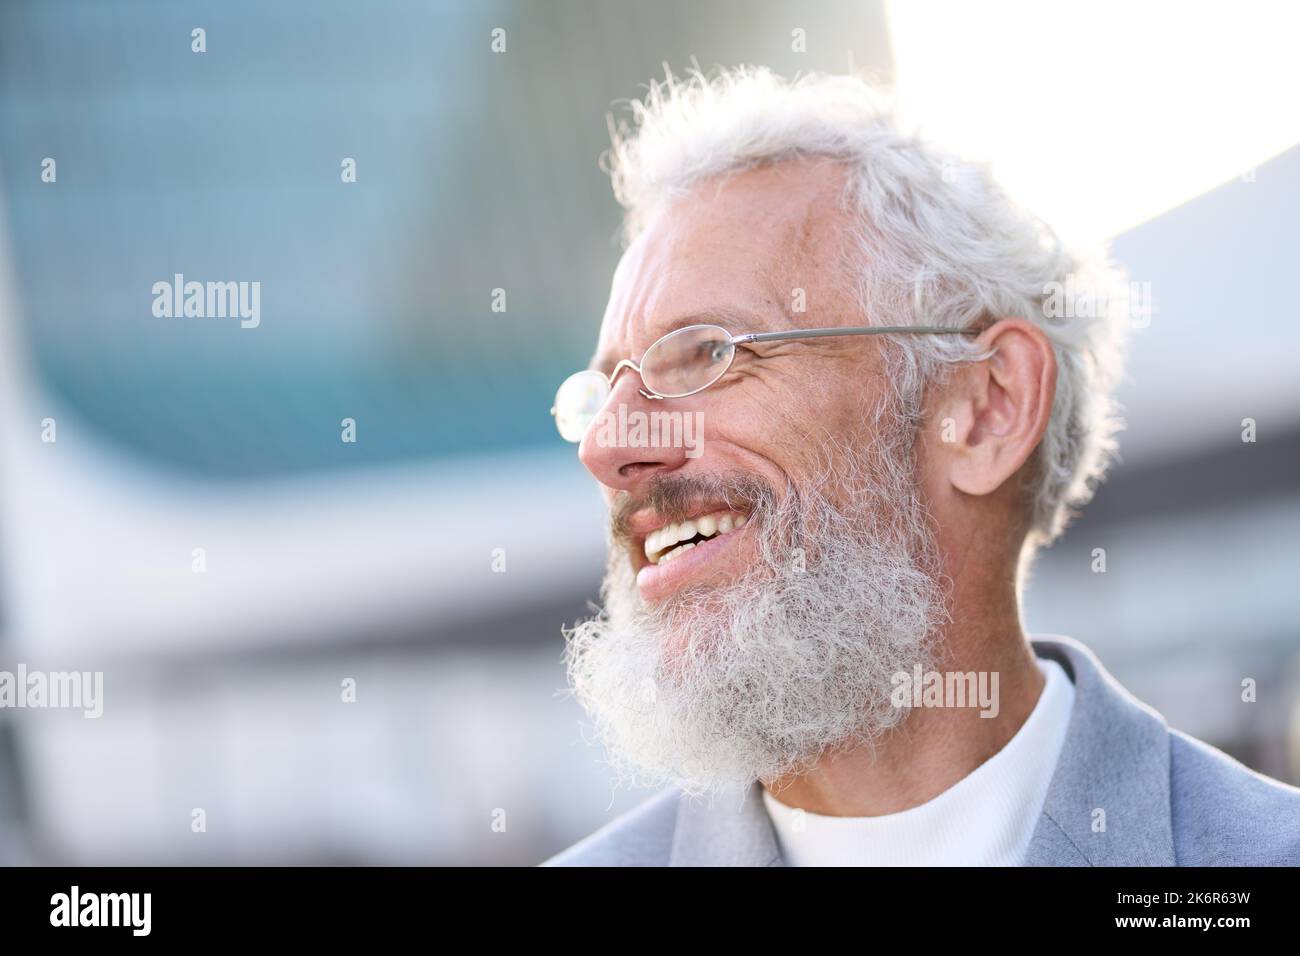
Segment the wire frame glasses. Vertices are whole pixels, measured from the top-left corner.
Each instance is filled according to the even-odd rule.
[[[708,388],[722,378],[734,362],[737,345],[847,335],[913,334],[976,335],[977,331],[930,326],[841,327],[733,335],[718,325],[699,324],[675,330],[655,341],[645,352],[639,364],[629,359],[621,360],[609,375],[597,370],[579,371],[568,377],[558,388],[551,412],[562,437],[569,442],[580,442],[608,399],[618,375],[626,368],[636,372],[642,380],[640,394],[649,399],[667,399],[687,397]]]

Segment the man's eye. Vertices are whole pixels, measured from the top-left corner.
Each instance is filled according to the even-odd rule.
[[[702,342],[696,348],[692,360],[712,363],[724,360],[727,356],[728,343],[719,340],[714,342]]]

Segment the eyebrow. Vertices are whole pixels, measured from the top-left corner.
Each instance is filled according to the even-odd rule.
[[[751,311],[730,306],[720,305],[681,316],[662,324],[650,324],[651,336],[647,347],[672,332],[694,325],[718,325],[733,335],[751,332],[775,331],[782,327],[774,325],[772,320]],[[644,353],[640,355],[594,356],[587,368],[609,374],[619,361],[628,358],[639,363]]]

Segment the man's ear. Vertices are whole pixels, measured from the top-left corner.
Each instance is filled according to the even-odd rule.
[[[964,366],[952,379],[940,411],[940,419],[951,419],[952,432],[945,436],[950,483],[957,489],[969,495],[987,495],[997,490],[1023,466],[1039,443],[1049,424],[1057,381],[1057,366],[1054,348],[1042,328],[1020,317],[1000,320],[985,330],[975,342],[982,351],[992,351],[990,358]]]

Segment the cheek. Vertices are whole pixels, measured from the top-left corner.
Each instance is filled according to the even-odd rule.
[[[823,418],[824,406],[830,396],[818,385],[760,369],[747,373],[737,382],[734,391],[720,395],[720,410],[729,420],[769,439],[786,440],[789,436],[805,433]]]
[[[724,390],[694,408],[703,414],[704,461],[712,469],[736,467],[765,474],[777,474],[797,480],[825,470],[830,446],[869,440],[870,409],[879,398],[876,379],[858,373],[848,374],[830,366],[821,378],[806,381],[786,376],[747,373],[732,389]]]
[[[757,475],[767,480],[778,493],[786,482],[806,480],[813,472],[823,436],[819,432],[815,414],[800,406],[757,397],[736,408],[729,402],[712,411],[705,411],[705,454],[701,462],[710,470],[738,470]]]
[[[788,430],[789,426],[784,417],[786,413],[781,402],[775,400],[771,392],[756,381],[744,381],[743,386],[722,391],[700,403],[698,409],[702,415],[703,432],[706,442],[713,442],[720,449],[732,449],[751,455],[765,456]]]

